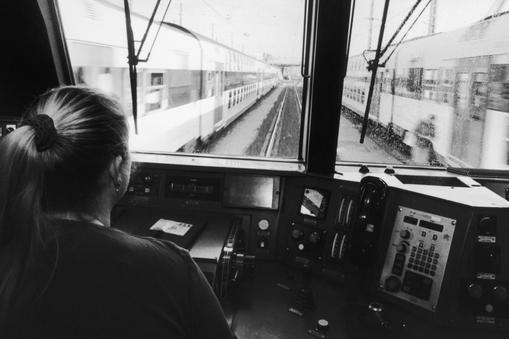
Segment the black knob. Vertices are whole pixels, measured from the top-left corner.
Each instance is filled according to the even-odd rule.
[[[329,329],[329,322],[325,319],[320,319],[317,321],[316,328],[317,330],[323,332],[327,332]]]
[[[385,170],[384,169],[384,173],[389,174],[395,174],[395,171],[393,167],[391,166],[387,166]]]
[[[480,285],[475,283],[471,283],[468,287],[467,289],[468,293],[472,298],[477,299],[481,298],[483,294],[483,290],[481,286]]]
[[[400,243],[399,245],[398,243],[396,250],[397,248],[397,251],[401,253],[405,253],[407,250],[407,245],[404,243]]]
[[[293,239],[297,240],[301,239],[304,235],[304,232],[301,230],[296,228],[294,229],[293,229],[291,234]]]
[[[496,300],[502,302],[508,300],[509,296],[508,289],[502,286],[495,286],[492,291],[494,296]]]
[[[409,239],[411,235],[410,231],[406,230],[401,230],[400,233],[400,237],[404,239]]]
[[[365,214],[361,214],[360,216],[359,214],[358,221],[361,226],[365,226],[367,223],[367,215]]]
[[[478,230],[480,235],[490,236],[494,236],[495,235],[496,227],[496,219],[488,216],[487,217],[483,217],[479,222],[478,226]]]
[[[375,320],[377,325],[382,329],[386,330],[390,330],[391,328],[391,324],[383,318],[383,307],[380,303],[374,302],[373,302],[368,305],[368,309],[374,317],[374,321]]]
[[[369,166],[363,165],[359,168],[359,172],[363,174],[366,174],[370,172],[369,168],[367,167]]]
[[[401,280],[398,278],[394,276],[391,276],[385,280],[385,289],[390,292],[397,292],[400,290],[401,286]]]
[[[321,237],[319,233],[315,231],[316,232],[312,232],[309,236],[309,242],[315,245],[319,243],[321,239]]]

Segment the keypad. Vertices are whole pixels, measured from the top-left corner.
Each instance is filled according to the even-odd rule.
[[[397,275],[401,275],[403,271],[404,266],[406,257],[403,254],[399,253],[396,256],[393,264],[392,273]]]
[[[412,269],[415,271],[424,273],[432,276],[436,275],[437,266],[440,255],[435,252],[435,246],[431,245],[429,249],[423,249],[424,244],[422,242],[417,246],[412,246],[409,260],[406,268]]]

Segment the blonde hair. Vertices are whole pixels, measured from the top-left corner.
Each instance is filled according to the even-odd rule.
[[[54,248],[54,231],[49,221],[49,214],[61,212],[87,213],[100,190],[99,181],[101,175],[115,156],[127,156],[128,134],[127,122],[119,104],[114,100],[95,90],[83,87],[67,86],[51,90],[39,97],[35,104],[28,111],[22,121],[22,127],[4,137],[0,142],[1,161],[0,166],[0,323],[6,312],[22,307],[33,300],[34,296],[41,293],[51,278],[51,271],[36,284],[32,280],[36,259],[50,247]],[[56,132],[50,146],[42,151],[37,143],[40,132],[29,123],[39,115],[47,115],[52,119]],[[58,254],[50,259],[54,270]]]

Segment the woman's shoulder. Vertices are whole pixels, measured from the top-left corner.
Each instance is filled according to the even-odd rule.
[[[154,267],[160,270],[162,265],[164,268],[183,269],[188,266],[191,260],[188,251],[178,246],[171,242],[148,237],[142,237],[130,234],[116,228],[101,226],[84,222],[65,221],[63,222],[58,222],[58,229],[64,246],[80,252],[93,258],[98,257],[107,257],[111,261],[118,261],[123,263],[127,263],[131,266],[141,266],[147,269]]]

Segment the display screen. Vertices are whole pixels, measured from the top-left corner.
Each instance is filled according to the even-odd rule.
[[[410,224],[417,225],[418,221],[417,219],[409,216],[405,216],[403,221]]]
[[[329,192],[324,190],[315,189],[309,188],[305,188],[304,190],[302,202],[300,210],[301,214],[314,217],[320,219],[325,218],[326,214],[327,205],[328,205]]]
[[[425,228],[439,232],[442,232],[443,230],[443,225],[438,224],[431,222],[423,220],[420,220],[419,225],[421,227]]]
[[[258,176],[233,176],[227,176],[225,180],[225,192],[223,201],[224,205],[233,207],[256,208],[277,209],[279,204],[280,184],[280,177]]]

